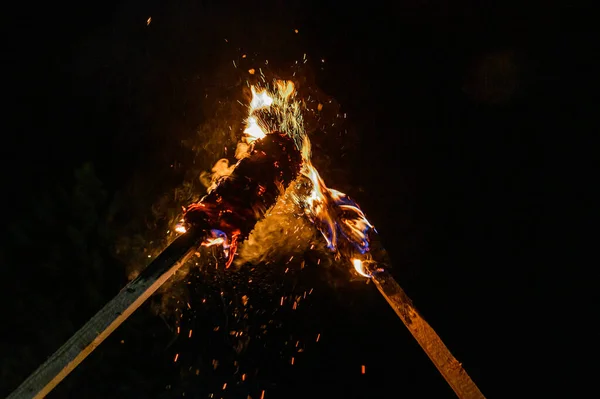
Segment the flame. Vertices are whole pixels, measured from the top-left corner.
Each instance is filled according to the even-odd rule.
[[[246,127],[243,133],[247,135],[247,141],[251,143],[256,140],[262,138],[266,136],[266,134],[262,128],[259,125],[255,117],[251,116],[247,118]]]
[[[246,126],[244,131],[246,141],[250,143],[258,139],[265,137],[267,133],[264,128],[259,125],[259,121],[252,114],[256,111],[270,107],[273,103],[273,99],[269,94],[266,89],[257,90],[255,86],[251,86],[252,98],[249,107],[249,115],[246,121]]]
[[[259,109],[264,108],[270,107],[273,103],[273,98],[269,94],[266,89],[260,89],[258,92],[255,86],[251,86],[252,99],[249,105],[250,111],[251,112]]]
[[[214,237],[210,237],[204,240],[201,244],[202,246],[209,247],[216,245],[220,245],[224,243],[225,241],[226,240],[221,237],[213,238]]]
[[[182,234],[187,232],[187,229],[185,224],[185,220],[182,218],[181,218],[174,228],[175,232]]]
[[[366,272],[363,263],[360,259],[355,259],[352,260],[352,261],[355,271],[360,275],[367,278],[371,278],[373,276],[372,275]]]

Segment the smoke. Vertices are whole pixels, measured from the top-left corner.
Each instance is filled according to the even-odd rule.
[[[223,159],[218,160],[211,170],[212,174],[205,171],[201,173],[200,178],[201,183],[210,191],[217,186],[218,183],[221,178],[229,176],[235,168],[236,164],[230,165],[229,160],[225,158],[221,158]]]
[[[264,218],[256,224],[254,229],[248,238],[240,246],[238,255],[234,263],[238,267],[248,263],[254,265],[265,262],[277,262],[285,258],[302,255],[311,248],[323,247],[319,234],[312,223],[306,218],[304,210],[296,200],[300,185],[298,181],[289,187],[274,206],[269,210]]]

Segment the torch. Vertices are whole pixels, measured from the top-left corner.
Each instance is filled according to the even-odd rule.
[[[301,155],[290,136],[277,132],[273,132],[254,142],[248,154],[236,164],[232,174],[220,180],[214,189],[197,203],[189,206],[185,215],[187,231],[176,239],[132,281],[127,285],[11,394],[7,399],[43,398],[51,391],[145,301],[182,266],[200,244],[207,246],[221,244],[228,254],[227,267],[231,264],[236,252],[237,241],[247,237],[255,225],[276,202],[279,196],[299,174],[301,165]]]
[[[382,248],[372,250],[372,239],[376,231],[356,202],[343,193],[327,187],[311,161],[311,145],[303,126],[300,103],[294,99],[295,91],[293,82],[275,81],[273,93],[253,89],[245,131],[248,146],[229,175],[219,178],[200,201],[187,207],[185,215],[186,232],[176,240],[23,383],[9,398],[41,398],[49,392],[93,350],[128,317],[182,265],[198,245],[221,245],[227,257],[226,267],[230,266],[235,256],[238,243],[245,239],[292,182],[297,180],[304,189],[292,194],[296,202],[302,205],[308,218],[322,234],[329,248],[337,257],[351,260],[357,273],[373,280],[378,290],[394,310],[460,399],[481,399],[485,397],[428,323],[421,317],[406,294],[384,267],[385,261],[372,259],[380,254],[387,255]]]

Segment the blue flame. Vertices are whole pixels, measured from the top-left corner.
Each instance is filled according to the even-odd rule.
[[[329,188],[327,210],[316,214],[312,213],[311,218],[315,223],[318,229],[326,240],[328,249],[335,252],[337,249],[339,238],[342,238],[358,251],[360,254],[364,254],[370,250],[369,234],[371,230],[375,231],[374,227],[368,220],[356,202],[345,194]]]

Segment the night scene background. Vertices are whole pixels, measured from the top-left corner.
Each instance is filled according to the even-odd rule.
[[[162,246],[189,193],[203,191],[198,176],[231,152],[239,137],[244,88],[251,68],[262,68],[275,76],[292,78],[323,107],[314,139],[317,166],[329,185],[354,197],[376,227],[394,265],[393,275],[487,397],[542,397],[551,393],[580,397],[593,372],[579,356],[590,352],[593,333],[578,320],[580,305],[591,303],[597,276],[569,250],[586,227],[562,228],[567,220],[583,222],[591,201],[581,194],[590,182],[583,171],[591,166],[591,147],[577,134],[588,129],[597,102],[587,89],[590,69],[584,58],[594,52],[593,23],[574,7],[537,3],[402,1],[391,5],[339,2],[237,2],[128,0],[102,2],[21,4],[5,14],[2,167],[4,213],[0,249],[1,334],[0,349],[0,397],[10,393],[123,286]],[[282,262],[226,275],[221,271],[189,272],[148,301],[48,396],[52,398],[260,398],[263,391],[266,398],[451,398],[456,396],[375,288],[345,270],[324,264],[285,274]],[[562,331],[577,328],[577,340]]]

